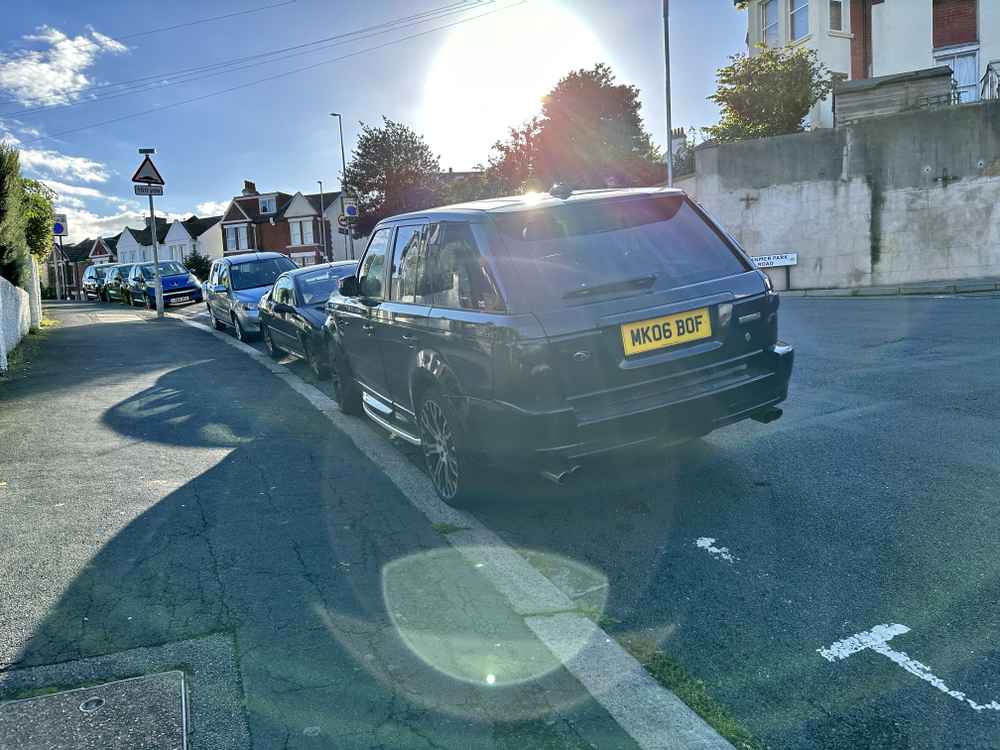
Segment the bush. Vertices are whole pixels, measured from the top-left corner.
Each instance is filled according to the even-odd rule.
[[[201,281],[205,281],[208,277],[210,271],[211,263],[209,258],[199,253],[195,250],[191,255],[184,259],[184,266]]]

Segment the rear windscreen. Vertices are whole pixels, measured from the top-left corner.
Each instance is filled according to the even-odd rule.
[[[588,299],[605,299],[647,289],[661,290],[737,274],[751,269],[685,197],[658,196],[620,201],[596,201],[496,216],[496,224],[511,256],[509,260],[529,294],[541,303],[562,300],[565,305]]]

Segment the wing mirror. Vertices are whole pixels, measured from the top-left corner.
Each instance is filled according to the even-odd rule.
[[[339,294],[345,297],[357,297],[361,296],[361,291],[359,281],[357,276],[352,275],[342,278],[338,283],[338,290]]]

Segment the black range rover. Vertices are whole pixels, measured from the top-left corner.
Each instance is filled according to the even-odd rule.
[[[589,456],[649,441],[693,437],[750,417],[766,423],[780,416],[792,368],[794,349],[778,340],[778,300],[765,273],[757,271],[732,239],[681,191],[664,189],[582,191],[566,196],[533,195],[483,201],[393,217],[375,227],[356,276],[345,278],[327,303],[326,331],[337,398],[345,413],[362,414],[422,449],[436,490],[446,502],[460,501],[473,482],[475,461],[485,459],[502,467],[531,467],[559,481]]]

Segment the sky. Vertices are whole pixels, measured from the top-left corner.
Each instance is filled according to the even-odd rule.
[[[659,146],[665,142],[665,85],[661,0],[159,0],[5,0],[0,41],[0,138],[19,146],[23,172],[45,181],[58,193],[57,208],[67,214],[71,241],[119,232],[125,225],[142,226],[145,207],[133,194],[130,178],[139,163],[138,147],[156,147],[155,161],[167,184],[156,211],[171,218],[220,213],[248,179],[261,191],[310,192],[338,190],[342,148],[333,111],[342,113],[348,161],[362,123],[378,124],[383,116],[406,124],[425,137],[444,169],[466,170],[487,162],[492,144],[540,110],[540,99],[570,70],[608,63],[620,81],[639,87],[645,126]],[[718,109],[706,99],[715,89],[715,71],[745,47],[746,17],[728,0],[671,0],[671,41],[673,125],[699,127],[717,122]]]

